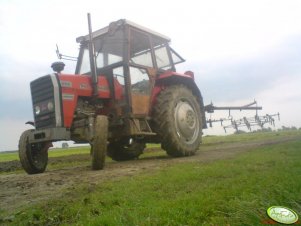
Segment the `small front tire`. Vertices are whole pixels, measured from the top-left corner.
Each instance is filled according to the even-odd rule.
[[[91,143],[92,166],[93,171],[94,170],[99,170],[104,168],[107,149],[108,126],[108,121],[107,116],[106,116],[101,115],[96,117],[95,121],[94,130],[94,136]]]
[[[29,141],[29,137],[30,133],[34,130],[27,130],[22,133],[22,134],[19,141],[19,156],[21,164],[24,170],[29,174],[34,174],[43,173],[45,170],[47,166],[48,160],[48,149],[52,146],[51,142],[43,142],[30,144]]]

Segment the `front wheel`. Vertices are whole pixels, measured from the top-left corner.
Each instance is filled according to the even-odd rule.
[[[30,144],[29,141],[29,136],[32,131],[33,130],[28,130],[23,132],[20,138],[19,143],[19,156],[21,164],[24,170],[29,174],[35,174],[42,173],[45,171],[48,161],[48,148],[52,146],[51,142],[43,142]]]
[[[166,150],[167,154],[171,156],[177,157],[194,155],[198,149],[201,142],[202,134],[202,119],[201,110],[199,102],[190,89],[183,85],[174,85],[166,88],[158,95],[154,109],[153,115],[155,124],[156,131],[161,139],[161,147]]]
[[[93,171],[94,170],[99,170],[104,168],[107,148],[108,125],[108,121],[107,116],[106,116],[101,115],[96,117],[94,127],[94,136],[91,143],[92,166]]]

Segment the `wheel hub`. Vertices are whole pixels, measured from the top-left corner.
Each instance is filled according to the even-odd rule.
[[[187,143],[191,143],[195,141],[195,139],[197,139],[199,131],[199,125],[198,118],[195,111],[188,101],[179,101],[176,106],[175,109],[174,115],[175,119],[176,131],[179,137],[183,138],[186,142]]]

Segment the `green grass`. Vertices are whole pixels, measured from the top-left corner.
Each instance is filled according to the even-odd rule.
[[[58,157],[70,155],[81,154],[89,154],[90,152],[90,146],[85,146],[83,147],[79,147],[63,149],[57,148],[59,149],[53,149],[49,151],[49,157]]]
[[[0,151],[0,162],[4,162],[8,161],[19,160],[18,153],[16,152],[7,152],[1,153]]]
[[[67,191],[63,198],[39,204],[19,212],[13,216],[12,224],[19,225],[258,225],[268,220],[266,213],[267,208],[273,205],[283,205],[293,209],[301,216],[301,141],[287,143],[258,148],[250,152],[244,153],[233,159],[221,160],[209,163],[179,163],[161,170],[146,174],[123,178],[116,181],[108,181],[98,185],[81,184],[76,190],[71,192]]]
[[[91,164],[90,151],[90,147],[76,147],[78,148],[60,149],[53,149],[49,151],[49,155],[50,161],[48,162],[47,171],[67,168],[74,167],[78,167],[80,166],[85,167],[85,166],[89,167]],[[154,157],[157,158],[162,156],[166,156],[166,152],[159,149],[155,151],[146,151],[138,158],[142,159]],[[18,152],[12,153],[0,153],[0,162],[14,161],[15,160],[19,161]],[[24,169],[16,169],[18,170],[2,171],[1,170],[0,175],[16,174],[20,174],[24,173]],[[51,162],[51,158],[58,157],[70,156],[72,155],[76,155],[79,157],[75,159],[71,158],[67,160],[62,158]],[[147,144],[147,148],[158,148],[161,146],[157,144]],[[106,163],[114,162],[110,157],[106,157]]]
[[[90,148],[89,146],[86,146],[82,147],[73,147],[65,149],[59,148],[50,149],[49,153],[49,157],[59,157],[71,155],[84,154],[89,154],[90,152]],[[9,152],[1,153],[0,151],[0,162],[4,162],[9,161],[19,160],[18,154],[17,150],[16,152]],[[161,146],[158,144],[147,144],[147,148],[157,148]]]
[[[260,132],[252,133],[234,134],[223,136],[207,136],[203,137],[203,145],[213,145],[226,143],[239,142],[247,142],[255,140],[257,141],[261,141],[270,139],[274,139],[276,137],[288,137],[292,136],[301,135],[301,130],[296,130],[298,131],[284,131],[274,132],[276,131],[270,132]]]
[[[225,136],[207,136],[203,137],[203,142],[201,146],[201,149],[207,146],[229,143],[238,142],[246,142],[254,140],[265,140],[271,138],[272,140],[276,136],[280,137],[287,136],[296,136],[297,134],[301,134],[301,131],[283,131],[279,132],[264,132],[239,134],[239,135],[234,134]],[[49,157],[58,157],[79,154],[88,154],[90,151],[90,147],[88,146],[86,147],[82,147],[63,149],[59,148],[55,149],[51,149],[49,152]],[[19,160],[18,153],[19,152],[3,153],[0,152],[0,162]],[[147,144],[147,148],[156,148],[160,147],[160,144]]]
[[[60,157],[69,155],[82,154],[88,154],[90,151],[90,147],[88,146],[86,147],[80,147],[64,149],[58,148],[50,149],[49,153],[49,157]],[[18,152],[11,152],[1,153],[0,151],[0,162],[11,161],[15,160],[19,160]]]

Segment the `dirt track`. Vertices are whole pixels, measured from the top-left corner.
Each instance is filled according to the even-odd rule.
[[[58,170],[46,171],[45,173],[36,175],[18,174],[0,175],[0,216],[2,212],[12,213],[25,206],[36,203],[42,200],[57,198],[72,191],[79,184],[84,184],[90,186],[92,190],[94,186],[108,180],[115,180],[119,178],[148,172],[153,172],[159,169],[176,163],[187,162],[198,162],[202,163],[214,161],[220,159],[230,159],[238,154],[246,152],[260,146],[266,146],[274,144],[288,142],[288,141],[300,139],[300,135],[296,137],[278,137],[277,139],[261,141],[252,141],[241,143],[222,144],[223,143],[206,146],[203,151],[199,151],[195,156],[183,158],[156,157],[146,158],[139,160],[123,162],[115,162],[107,163],[105,170],[97,171],[91,171],[89,166],[81,167],[64,168]],[[64,160],[72,161],[72,158],[79,158],[75,156],[68,156]]]

